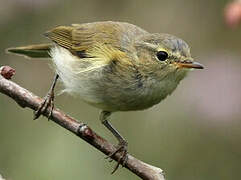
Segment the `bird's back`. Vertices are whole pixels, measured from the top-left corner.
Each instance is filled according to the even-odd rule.
[[[59,26],[51,30],[46,32],[45,35],[51,40],[74,53],[77,52],[89,51],[91,49],[101,45],[111,45],[111,47],[118,49],[122,51],[129,51],[133,48],[132,45],[136,37],[147,34],[146,31],[134,25],[128,23],[120,22],[104,21],[106,22],[99,22],[79,24],[74,24],[70,26]]]

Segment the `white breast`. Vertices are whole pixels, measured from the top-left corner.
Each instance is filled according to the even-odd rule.
[[[102,100],[97,99],[97,98],[92,91],[93,87],[95,83],[94,81],[99,80],[95,78],[96,74],[96,73],[95,69],[100,68],[104,65],[99,64],[95,61],[91,61],[87,59],[81,59],[75,56],[70,52],[66,49],[59,46],[55,46],[55,47],[51,49],[50,55],[51,55],[56,72],[60,77],[63,83],[65,90],[64,88],[63,92],[71,93],[69,94],[80,96],[80,98],[86,101],[91,102],[97,102]]]

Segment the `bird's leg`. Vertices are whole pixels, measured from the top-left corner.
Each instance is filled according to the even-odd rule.
[[[102,111],[100,115],[100,119],[102,123],[106,128],[110,130],[112,134],[116,137],[119,143],[118,142],[117,149],[115,151],[110,154],[109,154],[107,158],[112,158],[117,152],[121,153],[121,155],[117,163],[117,164],[112,172],[112,174],[116,171],[121,163],[122,163],[123,167],[127,161],[128,156],[127,147],[128,143],[127,142],[113,126],[109,123],[108,118],[110,117],[111,113],[112,112],[106,111]]]
[[[54,89],[59,76],[58,74],[55,74],[55,76],[49,91],[47,95],[44,98],[44,100],[36,111],[34,111],[34,120],[38,118],[45,112],[48,107],[51,107],[51,110],[48,116],[48,120],[51,117],[53,108],[54,108]]]

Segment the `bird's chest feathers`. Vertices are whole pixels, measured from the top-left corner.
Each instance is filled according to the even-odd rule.
[[[148,108],[158,103],[168,95],[172,93],[177,86],[180,80],[176,80],[176,75],[161,79],[155,78],[151,75],[143,74],[139,72],[132,63],[124,59],[120,61],[105,62],[107,58],[97,58],[79,59],[75,57],[65,49],[57,47],[57,48],[52,49],[51,53],[57,72],[62,80],[65,87],[65,91],[71,93],[79,95],[83,100],[95,106],[105,110],[114,111],[119,111],[140,110]]]
[[[140,97],[137,97],[140,99],[139,102],[141,104],[145,107],[143,108],[147,108],[154,105],[158,103],[172,93],[176,88],[178,84],[178,82],[171,78],[172,79],[164,79],[160,81],[160,80],[151,79],[147,79],[146,82],[143,82],[143,87],[137,88],[137,91],[140,91],[136,94]]]
[[[117,82],[122,86],[114,86],[119,88],[110,88],[111,90],[110,94],[114,94],[112,99],[117,99],[118,104],[120,105],[118,108],[124,111],[125,110],[139,110],[146,109],[158,103],[173,92],[176,88],[178,84],[181,79],[177,79],[175,72],[174,74],[164,78],[160,79],[157,75],[156,79],[154,75],[143,74],[137,71],[131,71],[129,68],[129,74],[133,74],[128,77],[124,76],[124,80],[122,76]]]

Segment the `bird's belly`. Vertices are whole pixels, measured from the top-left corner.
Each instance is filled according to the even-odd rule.
[[[133,86],[136,88],[131,88],[127,84],[127,86],[124,85],[121,87],[106,86],[104,89],[94,88],[95,90],[100,89],[99,90],[92,94],[91,98],[87,98],[91,96],[83,96],[81,91],[79,91],[80,97],[86,102],[98,108],[109,111],[124,111],[139,110],[143,110],[151,107],[154,105],[158,104],[161,100],[165,99],[168,95],[172,93],[177,86],[177,82],[166,81],[162,81],[164,82],[160,82],[153,84],[150,88],[149,86],[145,87],[141,87]]]
[[[82,100],[91,105],[106,111],[122,111],[141,110],[146,109],[156,104],[157,104],[173,91],[176,87],[178,83],[170,82],[164,82],[154,83],[151,87],[149,86],[138,87],[135,82],[128,84],[121,83],[119,84],[112,84],[104,79],[98,79],[98,72],[89,72],[88,76],[79,77],[79,79],[75,78],[72,79],[72,83],[64,82],[67,86],[66,87],[66,91],[81,98]]]
[[[79,97],[84,101],[94,106],[103,110],[112,111],[119,111],[142,110],[150,107],[158,103],[163,99],[175,89],[178,83],[174,80],[164,80],[160,81],[153,79],[145,79],[140,83],[135,77],[131,78],[124,78],[119,74],[113,77],[113,74],[106,75],[106,72],[103,71],[105,67],[99,66],[95,64],[91,64],[93,60],[89,61],[84,61],[79,59],[75,57],[69,52],[63,48],[57,47],[52,50],[51,54],[56,70],[62,81],[65,87],[63,91],[75,95]]]

